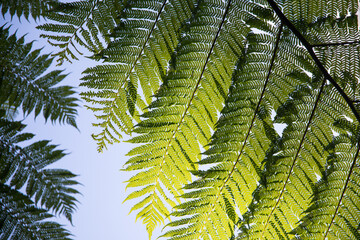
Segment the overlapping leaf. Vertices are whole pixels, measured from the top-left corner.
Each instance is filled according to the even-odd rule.
[[[66,3],[58,3],[52,10],[43,15],[50,20],[55,22],[53,23],[46,23],[39,26],[36,28],[46,31],[46,34],[42,34],[41,37],[46,38],[51,45],[59,48],[59,51],[53,54],[57,59],[59,66],[66,60],[67,61],[78,60],[78,55],[82,54],[84,48],[93,54],[98,54],[110,41],[110,34],[117,24],[118,18],[123,8],[123,0],[107,0],[103,1],[97,0],[92,0],[88,1],[78,1]]]
[[[132,1],[125,8],[121,17],[120,22],[111,35],[114,39],[100,55],[110,64],[103,64],[86,70],[83,85],[93,90],[82,93],[83,99],[92,104],[87,107],[95,112],[99,122],[93,125],[100,127],[100,132],[92,135],[98,144],[98,149],[101,153],[107,144],[119,142],[123,133],[130,134],[135,121],[139,121],[139,115],[151,101],[151,97],[158,88],[169,67],[169,62],[178,43],[181,28],[185,26],[185,21],[189,19],[194,8],[194,1],[157,0],[145,1]]]
[[[359,203],[360,205],[359,188],[359,148],[358,144],[359,140],[358,124],[355,124],[345,119],[343,119],[335,124],[346,132],[335,138],[329,147],[330,154],[325,169],[323,178],[316,184],[314,196],[311,206],[307,209],[306,214],[301,220],[301,224],[292,232],[300,238],[303,239],[357,239],[360,237],[359,229],[360,213]]]
[[[217,111],[221,110],[230,85],[232,75],[237,59],[241,56],[244,45],[244,38],[250,29],[245,25],[243,17],[234,13],[246,12],[249,7],[242,1],[205,1],[198,4],[198,9],[189,26],[185,31],[173,61],[172,66],[163,84],[156,95],[157,99],[149,105],[149,112],[143,114],[143,121],[138,124],[134,131],[140,134],[129,141],[145,144],[132,150],[129,155],[133,156],[127,163],[126,170],[143,170],[129,180],[128,187],[142,187],[141,194],[134,193],[136,198],[142,197],[141,202],[135,205],[133,210],[140,209],[138,217],[142,217],[150,230],[170,213],[170,206],[174,206],[173,197],[179,202],[179,195],[183,193],[181,186],[191,180],[189,170],[196,170],[194,163],[200,160],[200,146],[205,146],[208,142],[217,117]],[[157,207],[158,202],[165,202],[166,206]]]
[[[71,234],[58,223],[50,221],[50,218],[54,216],[46,212],[47,210],[36,207],[29,197],[22,194],[18,191],[10,188],[2,183],[0,183],[0,240],[16,239],[27,240],[44,239],[70,240]]]
[[[32,43],[24,44],[24,37],[17,39],[15,35],[9,35],[9,30],[2,27],[0,30],[0,63],[1,67],[0,72],[0,106],[6,105],[18,109],[20,105],[24,114],[28,114],[34,110],[35,117],[42,113],[46,120],[50,118],[52,122],[57,121],[61,123],[66,123],[76,127],[76,123],[75,119],[77,112],[76,107],[78,106],[77,99],[73,96],[75,92],[71,86],[55,86],[66,77],[61,71],[57,70],[46,72],[54,60],[47,55],[40,55],[40,48],[31,52]]]
[[[56,0],[10,0],[12,1],[6,0],[1,0],[0,5],[2,16],[5,16],[6,13],[9,13],[12,17],[16,15],[19,19],[23,16],[27,19],[29,19],[29,15],[30,16],[36,20],[40,18],[45,16],[47,12],[55,6],[57,5],[58,1]]]
[[[322,68],[321,75],[315,70],[308,69],[313,79],[290,95],[288,100],[278,112],[277,119],[287,124],[282,137],[274,145],[269,154],[265,167],[263,181],[257,190],[252,204],[242,224],[239,239],[277,239],[290,238],[289,233],[299,224],[299,220],[310,205],[314,185],[318,178],[322,177],[327,156],[326,148],[329,144],[334,134],[334,128],[333,123],[342,116],[352,117],[351,111],[349,107],[349,98],[344,99],[343,95],[350,97],[357,96],[354,85],[358,80],[350,79],[342,80],[336,76],[344,77],[348,75],[339,69],[356,73],[358,67],[346,66],[347,60],[346,56],[357,52],[357,46],[339,50],[340,54],[335,54],[327,47],[337,47],[326,42],[322,42],[315,47],[326,47],[325,51],[316,52],[323,61],[322,65],[332,70],[336,68],[334,75],[335,82],[341,86],[341,91],[335,89],[333,85],[325,79],[320,81],[316,76],[325,76]],[[340,43],[341,39],[336,38],[344,34],[332,34],[339,31],[356,33],[350,29],[357,27],[353,24],[342,24],[345,20],[339,19],[323,24],[316,23],[312,25],[327,26],[326,30],[316,31],[316,28],[311,28],[318,40],[324,40],[324,36],[333,40],[336,39],[335,43]],[[316,239],[322,234],[325,240],[325,232],[317,232],[317,236],[312,234],[306,235],[312,239]],[[307,39],[312,40],[308,34]],[[324,20],[320,19],[320,23]]]
[[[86,70],[84,85],[93,89],[83,94],[85,100],[93,104],[90,108],[98,114],[100,133],[94,135],[101,151],[108,143],[119,142],[122,132],[138,134],[129,141],[142,144],[129,152],[130,157],[124,170],[136,172],[127,185],[136,189],[125,200],[138,199],[131,211],[139,211],[137,217],[142,218],[150,234],[156,226],[169,216],[171,207],[176,206],[168,226],[172,227],[164,236],[173,239],[227,239],[231,237],[261,239],[287,239],[294,237],[312,239],[312,237],[355,239],[359,237],[357,187],[357,137],[356,127],[359,120],[359,37],[356,13],[359,4],[354,0],[328,1],[293,0],[287,1],[204,0],[200,1],[130,1],[125,7],[119,23],[113,34],[114,40],[98,56],[111,63]],[[353,122],[352,127],[344,131],[333,124],[344,118]],[[274,123],[286,124],[286,128],[279,136],[274,129]],[[191,176],[190,171],[197,176],[196,180],[189,184]],[[335,146],[327,147],[338,133]],[[202,147],[207,157],[199,161]],[[336,192],[339,197],[331,199],[331,194]],[[210,138],[216,121],[216,130]],[[179,205],[182,197],[188,199]],[[134,120],[139,122],[133,130]]]
[[[331,141],[333,134],[331,127],[332,123],[340,116],[338,110],[346,107],[345,101],[337,101],[327,99],[327,97],[333,95],[335,99],[339,97],[329,85],[325,85],[327,81],[313,79],[313,84],[308,87],[305,85],[301,85],[290,95],[290,99],[278,110],[277,121],[283,122],[288,124],[283,133],[282,137],[274,144],[273,149],[267,158],[267,163],[264,170],[263,182],[254,197],[253,204],[246,216],[242,228],[242,238],[261,239],[277,239],[290,237],[287,234],[298,224],[298,220],[309,205],[313,193],[312,186],[322,174],[326,159],[327,153],[324,149]]]
[[[8,184],[16,189],[20,189],[25,186],[27,196],[34,198],[36,204],[38,203],[47,209],[63,215],[70,221],[76,206],[77,201],[74,195],[80,193],[73,187],[79,183],[73,179],[76,175],[67,170],[61,169],[51,169],[46,167],[60,159],[66,154],[61,150],[56,150],[56,145],[50,145],[48,141],[39,141],[22,148],[19,143],[31,139],[33,134],[19,132],[25,127],[19,122],[11,122],[2,118],[1,117],[0,122],[0,182]]]
[[[189,201],[175,207],[179,210],[172,214],[182,218],[169,224],[178,228],[168,232],[165,236],[170,236],[174,239],[206,239],[210,238],[227,239],[233,235],[234,226],[246,211],[252,199],[252,194],[260,180],[260,169],[271,141],[275,141],[277,135],[272,125],[271,112],[284,102],[289,92],[299,83],[299,79],[287,74],[288,69],[297,70],[303,69],[308,63],[301,55],[303,50],[290,44],[295,40],[287,32],[283,32],[281,24],[272,16],[271,20],[276,24],[259,24],[259,19],[251,19],[247,22],[258,31],[266,31],[266,34],[258,34],[252,33],[247,36],[247,41],[248,48],[245,53],[245,57],[240,61],[237,72],[234,76],[234,82],[210,145],[210,149],[204,153],[209,156],[199,162],[199,164],[217,164],[205,171],[201,171],[196,174],[201,178],[184,187],[192,190],[184,195]],[[283,61],[292,57],[292,62]],[[269,47],[268,43],[273,43]]]

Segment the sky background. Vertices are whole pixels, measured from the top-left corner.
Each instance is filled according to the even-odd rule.
[[[80,176],[75,179],[84,185],[77,188],[83,196],[77,195],[79,202],[77,211],[73,216],[73,227],[64,219],[55,219],[61,223],[66,224],[66,228],[73,234],[75,240],[110,240],[117,239],[126,240],[149,239],[145,227],[140,220],[135,222],[136,212],[128,215],[130,208],[136,203],[131,201],[122,203],[131,189],[125,193],[125,182],[132,174],[119,171],[128,158],[124,155],[135,145],[122,142],[109,147],[104,153],[98,153],[95,141],[91,138],[91,134],[99,131],[90,124],[96,121],[92,112],[83,107],[84,102],[80,101],[78,111],[77,123],[79,130],[69,125],[61,125],[57,123],[45,122],[40,114],[34,121],[34,115],[28,115],[23,123],[28,125],[24,132],[30,132],[36,134],[35,140],[52,140],[52,144],[57,144],[59,149],[65,149],[68,155],[51,167],[58,168],[65,168]],[[58,51],[49,46],[45,39],[39,39],[40,31],[35,28],[37,24],[32,20],[28,21],[22,18],[20,22],[15,16],[11,21],[10,15],[0,19],[0,25],[11,22],[10,34],[17,32],[18,37],[26,34],[26,42],[35,41],[32,49],[43,48],[42,54]],[[60,67],[54,66],[48,70],[63,69],[69,74],[62,84],[76,87],[78,93],[86,89],[79,86],[82,71],[96,64],[82,56],[79,61],[75,61],[71,64],[66,62]],[[160,229],[153,234],[153,239],[160,235]],[[17,120],[21,120],[25,117],[20,113]]]

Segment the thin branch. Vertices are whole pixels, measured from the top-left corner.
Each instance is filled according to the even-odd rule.
[[[356,109],[353,101],[349,97],[331,76],[320,61],[313,50],[314,45],[311,45],[305,38],[289,20],[283,13],[279,8],[276,3],[272,0],[267,0],[270,5],[280,19],[282,23],[286,25],[294,34],[301,42],[307,50],[313,59],[315,63],[328,81],[330,81],[339,93],[344,99],[347,103],[350,108],[358,121],[360,123],[360,116]],[[356,160],[359,154],[360,147],[359,146],[357,151],[353,162],[346,180],[346,182],[336,209],[330,224],[325,234],[324,240],[325,239],[330,230],[332,224],[336,216],[341,204],[341,202],[345,194],[346,189],[348,184],[350,180],[350,177],[356,164]],[[347,42],[341,45],[349,44],[351,43]],[[357,41],[353,43],[358,43]],[[336,44],[331,44],[334,45]],[[340,45],[342,44],[337,44]]]

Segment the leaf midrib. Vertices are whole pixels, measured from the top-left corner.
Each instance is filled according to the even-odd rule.
[[[66,44],[66,48],[61,52],[67,52],[69,49],[69,45],[72,44],[72,45],[76,51],[80,54],[82,53],[75,47],[75,44],[73,44],[73,40],[75,36],[80,29],[83,29],[83,26],[87,20],[88,19],[89,19],[92,14],[92,13],[96,7],[99,2],[99,0],[95,0],[97,1],[93,2],[93,5],[91,9],[87,15],[82,22],[78,26],[67,42]],[[59,65],[63,64],[61,63],[57,64]]]
[[[190,98],[189,102],[186,107],[182,116],[167,145],[164,153],[162,161],[159,168],[159,174],[162,170],[162,168],[165,162],[166,157],[168,154],[168,150],[171,145],[172,140],[175,139],[175,136],[184,120],[187,113],[191,105],[192,100],[193,100],[198,89],[207,65],[209,61],[213,51],[216,42],[226,18],[228,12],[230,8],[231,2],[233,0],[229,0],[224,13],[223,16],[222,20],[219,26],[219,28],[214,38],[210,49],[208,55],[201,72],[196,85]],[[156,186],[159,182],[159,178],[160,176],[158,173],[158,177],[157,177],[154,185]],[[153,195],[156,193],[154,192],[151,194]]]
[[[230,179],[236,168],[236,166],[240,160],[241,157],[246,145],[248,138],[250,135],[258,112],[260,107],[260,105],[265,94],[266,88],[270,78],[271,71],[275,61],[277,51],[281,36],[282,30],[282,24],[280,24],[278,33],[276,37],[275,47],[274,48],[272,57],[267,75],[261,94],[256,107],[254,113],[253,117],[243,144],[239,154],[228,176],[219,190],[212,205],[211,209],[208,213],[208,215],[206,219],[209,220],[209,217],[212,212],[214,212],[216,203],[218,200],[221,194],[223,189],[225,188],[227,183]],[[203,229],[205,228],[206,224],[204,224],[204,228]]]
[[[124,79],[124,81],[119,87],[115,96],[111,102],[110,111],[110,113],[108,115],[106,121],[105,119],[105,124],[103,132],[103,136],[105,136],[105,131],[107,128],[111,120],[112,111],[113,113],[114,111],[116,101],[120,94],[120,91],[126,83],[128,78],[130,77],[130,75],[141,57],[145,49],[147,44],[151,37],[156,25],[157,25],[158,22],[161,14],[168,0],[164,0],[164,1],[160,9],[152,27],[137,57],[133,63],[132,66],[128,72]]]
[[[333,224],[338,212],[340,208],[340,206],[345,195],[345,193],[347,189],[347,185],[349,184],[350,180],[350,178],[356,165],[357,160],[360,150],[360,143],[358,143],[358,146],[357,151],[355,155],[354,159],[349,171],[344,187],[341,195],[334,213],[331,221],[328,227],[323,239],[325,240],[327,236],[330,231],[332,224]]]
[[[56,193],[56,194],[62,196],[63,194],[67,195],[65,194],[67,193],[60,191],[59,186],[61,189],[62,185],[58,186],[51,181],[47,182],[45,180],[46,176],[43,171],[38,171],[36,167],[31,164],[31,160],[30,162],[29,159],[32,159],[27,153],[25,150],[19,147],[11,141],[5,141],[1,139],[0,138],[0,143],[1,141],[3,145],[7,145],[10,149],[10,150],[14,151],[16,155],[19,154],[23,156],[22,158],[26,159],[26,168],[30,170],[35,171],[37,176],[35,176],[35,178],[43,180],[44,185],[48,185],[49,189]],[[74,210],[72,204],[74,203],[69,204],[65,201],[61,201],[63,206],[63,207],[70,208],[70,210]],[[49,209],[51,209],[55,210],[57,206],[53,206]],[[20,168],[19,167],[18,165],[16,169]],[[22,187],[27,183],[25,181],[25,183]],[[72,221],[69,218],[70,222]],[[67,212],[69,211],[64,211]]]
[[[302,149],[302,146],[304,142],[309,129],[312,122],[312,120],[315,115],[316,110],[319,102],[320,102],[321,96],[326,82],[326,78],[324,78],[318,94],[316,99],[310,116],[301,140],[293,161],[283,187],[281,190],[277,200],[269,215],[268,216],[262,231],[262,234],[260,239],[263,239],[268,224],[269,224],[271,216],[273,215],[277,207],[278,206],[285,191],[291,175],[298,159],[298,157]]]

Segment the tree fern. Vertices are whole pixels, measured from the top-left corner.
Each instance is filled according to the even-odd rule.
[[[44,239],[53,239],[70,240],[71,234],[59,224],[48,220],[53,216],[47,212],[47,210],[36,207],[34,203],[30,199],[30,198],[22,194],[18,191],[10,188],[2,183],[0,183],[0,240],[17,239],[27,240]]]
[[[75,92],[72,87],[66,86],[55,86],[67,76],[59,70],[55,70],[47,73],[44,72],[49,68],[53,60],[49,55],[40,55],[40,48],[31,52],[32,43],[24,44],[24,37],[17,39],[15,35],[9,35],[9,29],[2,27],[0,30],[0,54],[1,58],[0,62],[2,67],[0,71],[0,105],[3,106],[6,102],[6,105],[11,106],[17,109],[21,106],[23,113],[28,114],[34,110],[35,117],[42,113],[45,119],[49,119],[53,122],[57,121],[61,123],[66,123],[76,127],[75,117],[77,113],[76,107],[78,106],[77,99],[73,96]]]
[[[94,90],[82,93],[83,99],[92,104],[89,108],[98,113],[97,118],[100,122],[93,125],[101,128],[100,132],[92,136],[98,143],[98,150],[102,151],[109,143],[119,142],[122,137],[122,133],[130,134],[134,121],[139,121],[139,115],[147,104],[151,101],[151,97],[158,88],[169,66],[169,61],[178,43],[180,28],[184,27],[184,22],[189,18],[194,7],[193,1],[138,1],[130,2],[123,11],[120,22],[111,35],[114,39],[100,55],[107,61],[116,64],[103,64],[86,70],[83,85]],[[138,90],[140,84],[141,89]]]
[[[336,123],[344,130],[350,131],[348,134],[344,133],[334,139],[328,149],[330,153],[324,172],[324,177],[316,184],[315,189],[314,197],[311,205],[306,212],[307,214],[301,219],[301,223],[298,228],[294,229],[293,233],[301,239],[358,239],[360,235],[358,231],[359,217],[358,174],[358,158],[359,154],[358,139],[358,126],[344,119]]]
[[[130,159],[125,164],[125,171],[136,171],[134,176],[128,180],[128,187],[136,188],[125,200],[138,200],[131,211],[139,211],[136,218],[142,218],[150,234],[156,226],[170,218],[167,231],[163,236],[172,239],[219,239],[252,238],[256,239],[323,238],[357,239],[359,235],[358,220],[357,174],[359,105],[359,37],[356,13],[358,6],[357,1],[348,0],[334,1],[286,1],[205,0],[201,1],[135,1],[126,3],[119,23],[112,33],[114,40],[98,55],[112,63],[86,70],[83,85],[93,89],[82,94],[84,99],[93,104],[88,107],[98,114],[100,133],[93,135],[101,150],[109,143],[118,142],[124,133],[137,133],[129,142],[141,144],[129,152]],[[280,123],[286,126],[281,134],[276,132],[274,125]],[[201,159],[202,149],[205,157]]]
[[[128,186],[143,186],[147,188],[152,185],[153,189],[142,194],[150,193],[142,199],[143,205],[135,205],[135,209],[142,207],[137,217],[143,217],[146,223],[148,218],[154,219],[149,226],[153,227],[155,221],[155,216],[160,214],[165,217],[169,214],[169,210],[161,212],[154,206],[154,199],[161,197],[171,206],[174,195],[177,199],[182,192],[180,187],[191,180],[188,170],[196,170],[194,163],[199,160],[200,146],[206,146],[217,117],[216,111],[220,110],[230,84],[231,76],[235,66],[236,60],[242,53],[244,36],[249,30],[242,19],[236,15],[230,15],[230,13],[245,11],[248,6],[238,7],[239,2],[235,1],[220,2],[215,0],[198,4],[198,10],[192,19],[188,28],[183,34],[190,36],[184,39],[176,53],[173,64],[164,83],[156,95],[157,99],[150,104],[148,113],[143,114],[144,120],[138,124],[134,131],[141,134],[129,141],[147,144],[136,148],[128,154],[134,155],[127,163],[126,170],[143,169],[142,171],[129,180]],[[211,32],[207,23],[204,19],[213,19]],[[163,187],[170,189],[170,194],[164,193]],[[154,161],[149,167],[147,159]],[[229,64],[222,64],[220,59],[227,62]],[[154,178],[149,180],[149,175]]]
[[[252,193],[255,189],[260,179],[261,160],[265,158],[265,153],[269,146],[270,140],[276,140],[276,134],[273,128],[270,116],[272,109],[277,108],[284,98],[297,82],[296,78],[286,76],[283,71],[290,67],[294,69],[301,69],[295,64],[284,63],[282,67],[276,66],[277,62],[291,55],[298,64],[301,60],[298,54],[303,51],[299,48],[290,48],[289,39],[283,36],[282,24],[278,24],[275,28],[270,25],[260,25],[254,19],[250,19],[249,24],[257,23],[257,29],[268,30],[268,35],[251,33],[246,37],[248,41],[244,59],[239,62],[238,73],[234,75],[234,83],[218,123],[210,144],[211,148],[205,152],[208,157],[199,162],[199,164],[217,164],[208,170],[197,173],[200,179],[185,187],[194,190],[184,196],[192,199],[194,205],[191,209],[187,202],[176,207],[182,210],[173,213],[176,217],[186,215],[196,229],[180,229],[171,231],[165,235],[178,236],[173,239],[184,239],[192,234],[194,238],[206,239],[208,234],[217,238],[226,239],[232,235],[233,226],[239,219],[238,213],[243,214],[250,203]],[[227,218],[221,217],[221,225],[216,219],[232,212]],[[267,42],[275,39],[272,47],[267,46]],[[190,224],[182,219],[178,223],[185,224]],[[177,226],[177,222],[172,222],[169,226]]]
[[[326,80],[321,80],[317,83],[321,87],[312,93],[309,88],[307,91],[304,86],[296,90],[289,96],[293,97],[279,109],[277,117],[278,121],[288,122],[289,124],[284,131],[282,137],[273,148],[275,149],[269,154],[264,171],[264,181],[255,194],[253,202],[254,202],[245,218],[243,226],[244,238],[265,239],[286,238],[288,233],[297,223],[300,216],[307,208],[311,199],[312,189],[313,182],[316,182],[317,176],[321,176],[327,153],[323,151],[324,147],[328,145],[331,140],[332,132],[330,127],[335,118],[339,116],[336,109],[340,105],[334,106],[334,102],[326,100],[323,96],[328,96],[327,88],[325,86]],[[345,108],[345,102],[336,102],[336,104],[340,104]],[[249,230],[247,226],[251,226]]]
[[[107,0],[105,1],[95,0],[89,1],[81,1],[66,3],[58,3],[51,11],[47,11],[44,15],[49,20],[55,21],[55,23],[46,23],[38,26],[37,28],[48,32],[47,34],[41,34],[41,37],[47,38],[49,43],[61,50],[51,55],[56,56],[59,66],[65,61],[79,60],[77,56],[83,52],[78,48],[86,48],[90,53],[98,54],[109,43],[110,39],[109,35],[117,23],[117,18],[123,7],[123,1],[117,0]]]
[[[73,187],[79,183],[73,179],[76,175],[67,170],[61,169],[50,169],[46,167],[62,158],[66,154],[61,150],[56,150],[56,145],[50,145],[48,141],[39,141],[31,144],[25,147],[21,147],[19,143],[31,139],[34,134],[24,133],[19,133],[25,126],[19,122],[11,122],[2,118],[0,121],[0,148],[1,152],[0,157],[0,182],[8,184],[18,190],[26,185],[26,194],[30,197],[34,197],[36,205],[38,203],[47,209],[52,210],[56,213],[63,214],[70,222],[76,206],[76,200],[74,195],[80,193]]]
[[[48,141],[39,141],[27,145],[23,142],[32,139],[34,135],[22,132],[25,126],[21,122],[13,121],[14,117],[20,108],[25,115],[32,113],[37,117],[41,112],[46,120],[50,119],[54,122],[67,123],[76,127],[75,117],[77,113],[77,100],[74,96],[74,90],[68,86],[57,86],[66,76],[60,70],[48,71],[54,59],[46,55],[40,55],[40,49],[32,50],[32,43],[25,43],[24,36],[18,39],[15,34],[9,35],[9,29],[2,26],[0,30],[0,117],[0,239],[70,239],[71,234],[59,224],[48,220],[54,216],[48,212],[64,215],[70,222],[77,203],[75,196],[79,192],[73,187],[79,183],[73,179],[76,175],[67,170],[61,169],[49,169],[49,165],[61,159],[65,154],[63,150],[57,150],[55,145],[51,145]],[[35,18],[43,16],[48,9],[50,2],[23,1],[14,9],[10,2],[10,14],[14,15],[14,10],[20,18],[23,13],[27,19],[30,14]],[[8,4],[1,4],[3,14],[7,11]],[[19,191],[24,191],[25,195]]]
[[[336,119],[340,117],[339,112],[348,116],[345,112],[346,107],[346,102],[350,104],[351,109],[356,114],[355,107],[350,102],[344,86],[340,87],[336,84],[341,81],[335,81],[327,72],[314,53],[309,51],[326,79],[322,80],[322,83],[311,111],[307,115],[309,120],[302,120],[301,115],[306,116],[304,110],[309,108],[300,108],[302,104],[298,104],[290,103],[296,98],[290,95],[290,99],[289,103],[284,105],[284,109],[288,109],[288,113],[278,112],[279,119],[284,116],[289,125],[285,131],[282,138],[279,142],[279,146],[275,147],[276,151],[272,152],[268,161],[269,167],[265,167],[264,174],[265,181],[259,189],[254,197],[254,203],[245,219],[240,237],[259,239],[289,238],[288,234],[297,224],[301,214],[308,208],[312,193],[312,186],[316,181],[314,174],[319,174],[325,163],[324,158],[326,154],[323,149],[328,145],[333,134],[330,126]],[[328,78],[343,97],[345,101],[341,101],[340,95],[334,92],[332,85],[325,85]],[[296,118],[289,120],[289,111],[298,108]],[[327,97],[321,97],[322,93],[324,89],[330,89],[323,95]],[[288,156],[293,156],[293,161],[287,159]],[[290,147],[294,144],[300,144],[295,148]],[[304,44],[308,44],[305,39],[301,39]],[[298,31],[296,35],[301,38]],[[301,92],[307,92],[303,88]],[[311,102],[308,98],[305,102]],[[299,90],[297,96],[301,95]],[[342,56],[337,56],[340,60]]]
[[[12,17],[16,15],[20,20],[21,15],[22,16],[23,16],[28,20],[30,16],[36,20],[40,18],[45,16],[46,12],[53,8],[58,2],[57,0],[10,0],[12,1],[6,0],[1,0],[0,2],[1,12],[3,17],[7,13],[9,13]]]

